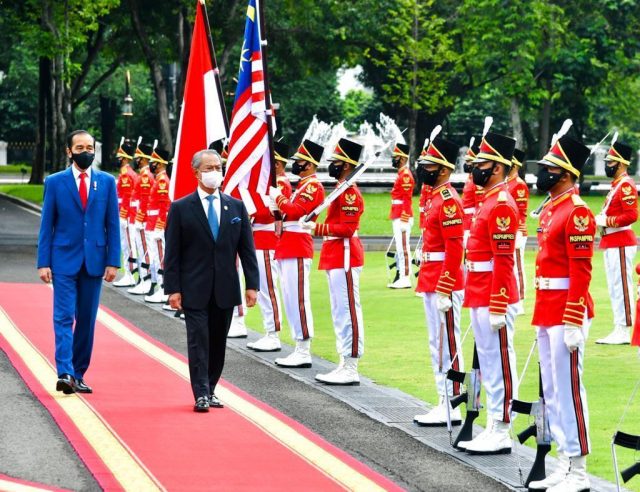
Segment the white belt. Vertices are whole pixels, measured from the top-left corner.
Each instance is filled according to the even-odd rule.
[[[404,201],[402,200],[391,200],[391,204],[394,205],[400,205],[404,204]]]
[[[535,289],[538,290],[569,290],[569,278],[554,278],[536,277],[534,281]]]
[[[476,210],[475,207],[471,207],[467,208],[463,208],[464,214],[468,215],[470,214],[474,214]]]
[[[159,214],[159,210],[148,210],[147,212],[147,216],[149,217],[158,216]]]
[[[422,261],[427,262],[440,262],[444,261],[445,257],[445,252],[423,252],[422,257]]]
[[[130,206],[134,207],[138,207],[139,205],[139,200],[134,200],[130,202]]]
[[[350,238],[339,237],[331,236],[323,236],[323,241],[337,240],[350,239]],[[351,237],[358,237],[358,232],[356,231]]]
[[[468,272],[493,272],[493,261],[466,261],[466,267]]]
[[[620,227],[614,228],[608,228],[610,227],[604,228],[604,235],[606,235],[622,231],[631,229],[631,226],[629,225],[627,226]]]
[[[307,229],[302,228],[298,223],[297,221],[290,221],[288,222],[283,222],[283,227],[284,231],[288,232],[299,233],[307,234],[311,235],[311,231]]]
[[[253,224],[252,228],[253,230],[254,231],[266,231],[275,232],[275,223],[272,223],[268,224]]]
[[[118,198],[118,204],[120,205],[123,201],[123,199],[122,198]]]

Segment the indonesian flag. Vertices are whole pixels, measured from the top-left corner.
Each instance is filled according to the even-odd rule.
[[[221,88],[217,79],[218,69],[214,65],[213,47],[211,43],[204,0],[198,0],[183,99],[174,155],[174,161],[170,185],[170,197],[175,200],[193,192],[198,185],[191,168],[191,161],[194,154],[201,150],[207,149],[210,143],[227,137],[227,128],[226,113],[223,106]]]
[[[265,72],[262,55],[259,16],[259,0],[249,0],[247,10],[244,37],[241,53],[239,73],[230,131],[229,153],[223,191],[242,199],[249,214],[254,214],[256,210],[266,206],[265,201],[271,181],[272,171],[267,119],[267,102],[270,98],[265,89]]]

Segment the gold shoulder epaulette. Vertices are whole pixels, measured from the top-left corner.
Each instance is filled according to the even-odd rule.
[[[497,201],[500,202],[506,202],[507,200],[507,193],[504,191],[500,191],[498,195]]]
[[[447,200],[452,198],[452,195],[449,189],[445,187],[439,192],[444,200]]]

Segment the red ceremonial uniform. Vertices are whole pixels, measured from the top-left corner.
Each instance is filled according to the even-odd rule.
[[[604,208],[607,219],[607,228],[630,228],[604,234],[600,242],[600,249],[633,246],[637,245],[637,240],[634,231],[629,227],[638,220],[638,195],[635,183],[631,177],[625,173],[612,182],[610,191],[606,198]]]
[[[319,270],[328,270],[340,268],[345,268],[345,248],[348,243],[349,267],[359,267],[364,265],[364,252],[362,244],[356,234],[359,227],[360,218],[364,210],[364,200],[356,184],[351,186],[334,201],[329,206],[325,222],[316,224],[315,235],[324,237],[323,243],[320,255]]]
[[[596,228],[593,213],[572,188],[548,203],[542,210],[538,232],[539,251],[536,260],[536,287],[537,291],[532,324],[536,326],[554,326],[564,324],[583,326],[585,308],[589,319],[594,316],[593,302],[588,290],[591,278],[595,232]],[[554,279],[568,279],[568,289],[540,289],[540,284],[547,283]]]
[[[275,257],[276,259],[297,258],[313,258],[313,241],[311,236],[307,231],[303,231],[297,223],[298,220],[313,211],[324,199],[324,189],[317,176],[314,174],[301,179],[295,192],[288,198],[282,195],[277,198],[277,206],[284,215],[284,230],[277,243]]]
[[[416,291],[422,293],[436,292],[448,296],[455,290],[461,290],[464,286],[464,277],[462,269],[463,247],[463,218],[464,214],[461,199],[450,183],[446,183],[431,190],[425,205],[425,226],[423,232],[422,258]]]
[[[120,218],[125,219],[129,218],[129,213],[131,198],[137,179],[137,174],[133,170],[129,164],[126,164],[121,167],[117,183],[117,193],[118,197]]]
[[[420,214],[419,219],[419,226],[421,230],[425,228],[425,208],[427,201],[430,197],[432,188],[428,185],[422,184],[421,187],[419,203],[419,210]]]
[[[275,219],[270,210],[266,207],[260,207],[253,217],[253,237],[256,250],[275,250],[278,241],[278,237],[275,228]],[[277,186],[285,197],[288,198],[292,195],[292,188],[290,183],[286,176],[277,176],[276,181]]]
[[[474,184],[471,174],[469,175],[463,187],[462,203],[464,212],[464,230],[470,230],[471,226],[471,222],[476,210],[478,203],[481,199],[483,193],[483,189]]]
[[[519,231],[523,236],[527,237],[527,213],[529,198],[529,190],[525,181],[523,180],[516,174],[515,176],[507,179],[507,185],[509,192],[514,199],[518,209],[519,215]]]
[[[408,166],[405,166],[399,170],[391,192],[391,196],[392,204],[389,219],[400,219],[404,222],[408,222],[413,216],[412,201],[412,196],[415,183],[413,175]]]
[[[157,173],[149,196],[145,231],[164,230],[166,226],[166,220],[171,201],[169,197],[169,190],[170,180],[165,170]]]
[[[464,306],[472,308],[489,306],[490,314],[502,315],[506,314],[508,305],[518,301],[519,297],[514,272],[514,258],[515,242],[518,225],[518,215],[516,203],[508,192],[506,184],[503,182],[484,192],[483,199],[478,205],[472,221],[470,234],[467,244],[467,278],[465,289]],[[481,269],[486,270],[487,262],[492,262],[491,271],[476,271]],[[475,268],[474,263],[483,264],[483,269],[479,265]]]
[[[149,196],[154,183],[154,178],[148,166],[141,169],[132,196],[132,200],[138,202],[137,208],[135,216],[135,221],[139,222],[143,222],[146,220]]]

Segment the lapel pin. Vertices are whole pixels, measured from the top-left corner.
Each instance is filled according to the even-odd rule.
[[[225,205],[224,208],[224,210],[228,210],[228,206]]]
[[[97,183],[95,180],[93,183],[93,190],[96,191],[97,189]]]

